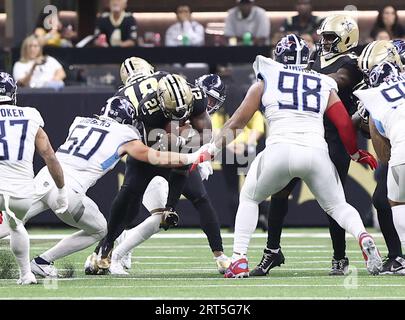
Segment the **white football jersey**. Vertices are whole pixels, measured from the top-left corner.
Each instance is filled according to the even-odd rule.
[[[44,123],[40,114],[35,108],[25,107],[20,107],[12,105],[0,105],[0,194],[6,194],[20,198],[27,198],[32,196],[34,192],[33,181],[34,176],[33,167],[33,158],[35,150],[35,140],[39,127],[43,127]]]
[[[101,119],[82,117],[76,117],[69,129],[69,134],[64,144],[59,147],[56,154],[58,159],[61,163],[64,173],[68,180],[67,183],[76,191],[82,193],[86,193],[87,189],[94,185],[102,176],[113,168],[120,159],[118,152],[119,147],[127,142],[140,139],[140,134],[134,127],[121,124],[111,119],[111,120],[105,118]]]
[[[381,135],[389,139],[392,147],[390,164],[393,165],[401,164],[405,162],[405,132],[404,128],[405,124],[405,76],[399,76],[386,82],[375,88],[354,91],[354,93],[363,103],[366,109],[370,114],[374,122],[377,129]]]
[[[324,129],[323,118],[328,102],[331,90],[338,90],[336,82],[331,78],[313,71],[304,70],[303,67],[291,65],[283,65],[271,59],[258,55],[253,65],[257,79],[262,79],[265,83],[265,88],[261,101],[269,127],[269,135],[265,144],[284,143],[292,143],[302,145],[322,148],[327,150],[327,145],[324,136]]]

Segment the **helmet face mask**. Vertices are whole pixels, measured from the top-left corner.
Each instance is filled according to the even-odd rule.
[[[10,102],[14,105],[16,105],[17,86],[14,79],[13,79],[11,75],[5,72],[0,72],[0,103],[3,103]]]
[[[211,114],[218,110],[222,106],[225,101],[226,97],[226,90],[225,85],[219,76],[214,74],[208,74],[202,76],[195,80],[195,84],[201,88],[206,93],[208,98],[207,111],[210,115]]]
[[[140,79],[152,75],[154,72],[154,67],[145,60],[141,58],[137,57],[131,57],[126,59],[122,64],[120,70],[120,75],[122,82],[124,85],[135,82]]]
[[[279,41],[276,46],[274,52],[274,56],[276,61],[283,64],[290,65],[307,65],[309,60],[309,55],[310,51],[305,41],[300,37],[294,34],[288,34]]]
[[[173,120],[184,120],[188,118],[192,112],[193,106],[194,97],[190,87],[184,78],[180,76],[175,74],[173,75],[169,74],[159,80],[157,94],[159,102],[159,106],[164,114],[166,118]]]
[[[131,125],[133,122],[135,114],[135,110],[133,106],[130,101],[122,97],[115,96],[108,99],[105,106],[101,110],[99,118],[108,118],[117,121],[118,123]]]

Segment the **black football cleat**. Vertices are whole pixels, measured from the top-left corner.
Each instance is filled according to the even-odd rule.
[[[278,253],[271,252],[269,249],[264,249],[264,253],[260,262],[254,269],[250,271],[250,276],[266,276],[271,269],[275,267],[280,266],[285,263],[285,258],[281,250],[281,248]]]
[[[386,275],[405,275],[405,259],[402,257],[398,256],[394,258],[389,258],[387,257],[383,262],[382,270],[381,270],[379,274]]]
[[[349,259],[346,257],[342,258],[344,259],[337,260],[333,258],[332,261],[332,265],[331,270],[329,273],[330,276],[343,276],[348,274],[349,268]]]

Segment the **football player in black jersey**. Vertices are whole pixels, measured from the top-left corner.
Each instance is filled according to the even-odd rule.
[[[382,269],[379,274],[403,274],[405,269],[405,260],[402,255],[402,251],[400,239],[394,225],[393,217],[391,207],[388,200],[387,193],[387,182],[388,164],[380,160],[380,163],[375,176],[377,184],[372,197],[372,202],[377,211],[377,215],[380,228],[385,240],[388,251],[387,257],[384,261]],[[401,50],[388,40],[379,40],[368,44],[363,50],[358,60],[358,66],[364,74],[364,80],[356,89],[366,89],[371,86],[368,80],[371,69],[383,62],[389,62],[397,66],[402,70],[403,66],[400,55]],[[358,109],[354,116],[360,129],[365,131],[367,137],[370,138],[368,127],[368,114],[363,105],[359,102]],[[377,143],[374,139],[373,144]],[[378,146],[374,147],[377,151]]]
[[[123,234],[124,239],[114,250],[112,254],[109,270],[111,274],[127,274],[123,267],[124,265],[128,269],[129,264],[125,265],[126,257],[132,250],[153,235],[161,230],[160,225],[160,218],[155,214],[163,211],[162,210],[165,206],[167,196],[168,188],[173,188],[173,184],[168,184],[164,178],[160,177],[154,177],[143,194],[143,204],[152,215],[147,218],[141,223]],[[230,259],[224,255],[219,222],[216,212],[212,205],[202,180],[202,174],[207,178],[212,171],[211,164],[207,162],[199,165],[199,170],[190,172],[182,193],[188,200],[190,200],[200,215],[200,221],[202,229],[206,235],[219,272],[223,274],[230,263]],[[211,74],[205,75],[196,80],[196,88],[202,89],[207,95],[207,112],[210,114],[216,111],[225,100],[225,86],[219,76]],[[145,101],[151,101],[154,95],[145,97]]]
[[[320,45],[320,55],[316,52],[308,67],[320,73],[329,75],[336,80],[339,90],[338,94],[351,116],[357,109],[352,100],[353,89],[362,79],[362,74],[357,65],[357,56],[350,51],[357,45],[359,38],[359,30],[356,21],[347,15],[333,15],[327,17],[322,23],[318,32],[321,38]],[[284,263],[284,257],[281,251],[280,242],[283,221],[288,210],[288,197],[299,180],[294,178],[285,188],[277,194],[272,196],[268,218],[268,234],[267,247],[264,252],[261,262],[250,272],[250,276],[264,276],[274,267],[279,266]],[[329,120],[325,117],[325,138],[328,144],[329,153],[344,187],[350,164],[350,158],[347,153],[335,127]],[[334,250],[330,275],[344,275],[348,270],[349,261],[345,255],[345,231],[332,218],[328,216],[332,241]]]
[[[182,77],[162,72],[153,73],[153,69],[149,69],[149,74],[128,72],[129,68],[144,70],[148,68],[141,65],[145,63],[139,59],[131,59],[123,64],[124,73],[129,75],[125,86],[117,92],[117,96],[126,96],[132,103],[136,110],[136,122],[143,128],[138,128],[143,131],[145,143],[154,146],[158,145],[156,138],[163,136],[153,130],[160,129],[164,131],[173,120],[178,121],[178,126],[188,121],[194,130],[202,134],[198,142],[203,141],[203,129],[211,129],[211,121],[206,111],[207,97],[204,91],[197,87],[191,88]],[[143,166],[140,162],[128,157],[126,164],[124,183],[113,202],[108,227],[108,233],[102,244],[101,258],[98,262],[99,267],[104,270],[109,268],[109,260],[108,256],[112,249],[114,240],[119,236],[126,227],[130,226],[139,210],[142,197],[150,181],[157,176],[162,176],[169,181],[169,192],[166,207],[161,209],[160,213],[164,212],[162,219],[162,227],[166,228],[177,225],[178,217],[174,210],[187,179],[188,168],[172,170],[167,168],[152,166]],[[176,140],[176,147],[181,148],[187,143],[187,139],[181,137]],[[141,69],[133,65],[140,62]]]

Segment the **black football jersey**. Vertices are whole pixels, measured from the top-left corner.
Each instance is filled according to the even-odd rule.
[[[338,94],[340,98],[344,104],[350,115],[352,115],[356,110],[356,105],[354,102],[353,94],[354,88],[358,83],[362,81],[363,76],[360,70],[357,65],[357,56],[353,53],[348,53],[344,54],[341,54],[329,60],[324,59],[322,56],[317,56],[313,65],[312,70],[316,71],[322,74],[326,74],[336,73],[339,69],[344,68],[348,70],[350,74],[351,79],[353,79],[352,86],[345,88],[339,88]]]
[[[134,106],[136,111],[135,119],[136,121],[136,126],[142,135],[144,142],[148,144],[149,146],[156,142],[155,137],[151,137],[153,141],[146,140],[146,137],[149,137],[149,132],[154,129],[165,129],[171,120],[165,116],[160,107],[157,97],[157,93],[158,81],[169,73],[160,71],[162,72],[157,72],[134,83],[120,89],[115,95],[118,96],[123,96],[130,100]],[[207,97],[204,91],[199,86],[190,85],[194,98],[192,111],[189,118],[190,118],[200,115],[206,111],[207,103]],[[184,122],[188,120],[184,118]]]

